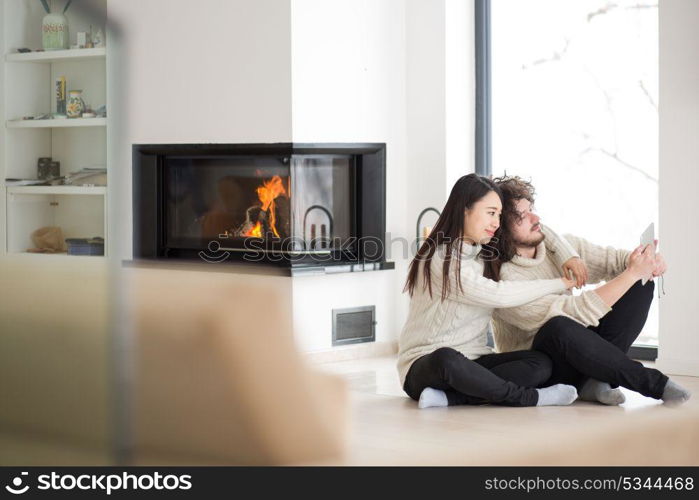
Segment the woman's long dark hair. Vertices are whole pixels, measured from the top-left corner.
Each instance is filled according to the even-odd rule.
[[[431,261],[439,245],[445,245],[444,262],[443,261],[441,300],[445,300],[451,289],[449,275],[451,261],[454,254],[461,256],[463,241],[465,211],[470,208],[490,192],[494,191],[503,200],[499,187],[491,180],[476,174],[470,174],[460,178],[453,187],[441,215],[429,235],[422,244],[411,262],[404,290],[412,296],[418,280],[420,262],[424,262],[423,273],[424,281],[423,286],[427,288],[431,298],[432,294],[431,271]],[[492,250],[484,247],[478,256],[486,259],[484,274],[487,278],[492,272],[490,264],[493,260]],[[456,261],[456,273],[459,288],[463,291],[460,275],[461,269],[461,261],[459,257]],[[458,247],[458,253],[455,252],[455,246]]]

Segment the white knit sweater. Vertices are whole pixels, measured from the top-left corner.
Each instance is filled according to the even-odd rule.
[[[577,321],[585,326],[597,326],[601,318],[611,310],[594,290],[587,290],[576,296],[566,289],[540,298],[522,306],[496,310],[494,314],[494,338],[497,351],[502,352],[531,349],[533,337],[544,323],[555,316],[565,316]],[[588,270],[588,284],[594,284],[614,278],[626,268],[629,251],[595,245],[583,239],[570,235],[565,235],[563,239],[567,240],[584,261]],[[503,264],[500,271],[501,279],[508,280],[521,280],[548,279],[562,276],[562,272],[556,261],[556,256],[548,249],[548,239],[537,247],[535,259],[516,256],[510,262]]]
[[[420,263],[417,283],[410,301],[408,317],[399,339],[399,357],[397,365],[401,387],[412,363],[419,358],[441,347],[450,347],[459,351],[471,360],[494,351],[487,344],[487,332],[493,309],[497,307],[505,308],[521,305],[543,296],[564,291],[565,286],[560,278],[523,282],[494,281],[483,277],[484,262],[475,256],[482,250],[480,245],[470,246],[464,245],[461,261],[461,271],[460,275],[463,291],[459,289],[456,277],[456,261],[452,260],[450,271],[451,286],[449,296],[442,302],[441,293],[443,280],[442,269],[444,254],[444,246],[438,247],[431,262],[432,284],[432,297],[425,287],[423,277],[424,262]],[[542,227],[548,239],[553,235],[549,243],[561,265],[570,258],[577,255],[565,240],[559,240],[555,234]]]

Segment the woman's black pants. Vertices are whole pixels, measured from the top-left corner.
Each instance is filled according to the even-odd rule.
[[[446,393],[449,405],[470,404],[476,405],[490,403],[509,406],[535,406],[538,401],[538,394],[535,388],[548,380],[551,375],[551,360],[544,353],[533,351],[519,351],[484,355],[472,361],[456,350],[448,347],[442,347],[429,354],[418,358],[411,366],[405,379],[404,390],[413,400],[418,400],[422,391],[427,387],[442,390]]]
[[[543,325],[534,338],[532,348],[549,355],[553,364],[551,377],[545,385],[563,383],[573,385],[580,389],[589,377],[608,383],[614,387],[622,386],[646,396],[660,399],[668,379],[666,375],[655,369],[644,367],[641,363],[631,360],[627,354],[630,347],[640,333],[647,318],[649,308],[653,299],[654,285],[650,280],[644,287],[639,280],[613,307],[611,311],[601,319],[597,327],[585,327],[570,318],[559,316],[553,318]]]

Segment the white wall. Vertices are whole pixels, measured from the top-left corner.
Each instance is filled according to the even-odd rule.
[[[475,87],[474,0],[406,0],[406,28],[407,58],[406,62],[408,187],[409,197],[408,212],[413,236],[416,219],[422,209],[431,206],[441,210],[456,180],[462,176],[475,171]],[[425,224],[435,221],[435,216],[431,214],[424,219]]]
[[[697,292],[699,273],[697,220],[696,192],[699,186],[699,141],[699,60],[696,55],[699,44],[699,3],[694,0],[675,0],[659,2],[660,38],[660,219],[661,233],[659,237],[661,249],[669,265],[665,278],[667,296],[660,298],[659,368],[669,373],[699,376],[699,328],[694,316],[699,309],[699,296]]]
[[[131,145],[139,143],[210,143],[287,142],[291,141],[291,53],[290,0],[210,0],[195,2],[180,0],[116,0],[108,3],[109,22],[118,24],[122,37],[108,40],[110,64],[109,82],[122,88],[110,88],[110,112],[119,121],[114,124],[120,135],[111,137],[113,147],[112,172],[118,170],[115,188],[119,201],[119,215],[123,221],[119,238],[122,256],[132,257],[131,212]]]
[[[387,154],[386,230],[393,238],[409,236],[405,214],[407,191],[405,135],[406,117],[405,84],[405,2],[401,0],[294,0],[291,5],[292,47],[292,125],[294,142],[386,142]],[[300,343],[308,350],[326,349],[331,347],[331,309],[369,305],[376,305],[376,338],[378,342],[395,340],[406,314],[407,300],[400,294],[408,260],[396,247],[390,258],[396,262],[396,270],[378,271],[365,273],[294,278],[294,320]]]
[[[430,206],[441,210],[446,200],[446,67],[445,41],[446,9],[444,0],[407,0],[406,24],[408,57],[406,63],[407,97],[407,132],[408,186],[409,199],[408,214],[413,226],[421,210]]]
[[[447,197],[455,182],[462,176],[475,171],[475,32],[474,28],[475,8],[473,0],[445,0],[445,65],[446,77],[445,82],[446,92],[445,96],[446,116],[446,144],[445,185]]]

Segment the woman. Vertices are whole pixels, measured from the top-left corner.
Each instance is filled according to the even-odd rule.
[[[486,245],[498,233],[502,203],[499,188],[490,180],[473,173],[459,179],[454,186],[440,218],[411,263],[405,288],[411,296],[409,315],[400,337],[398,369],[403,388],[411,398],[420,401],[420,407],[491,403],[511,406],[564,405],[572,403],[578,397],[574,386],[561,384],[541,389],[534,388],[544,383],[551,375],[551,361],[545,354],[534,351],[524,351],[496,354],[487,345],[487,329],[494,308],[521,305],[545,295],[571,288],[575,282],[562,278],[521,282],[496,282],[486,277],[492,270],[487,264],[497,257]],[[556,249],[557,239],[549,242]]]

